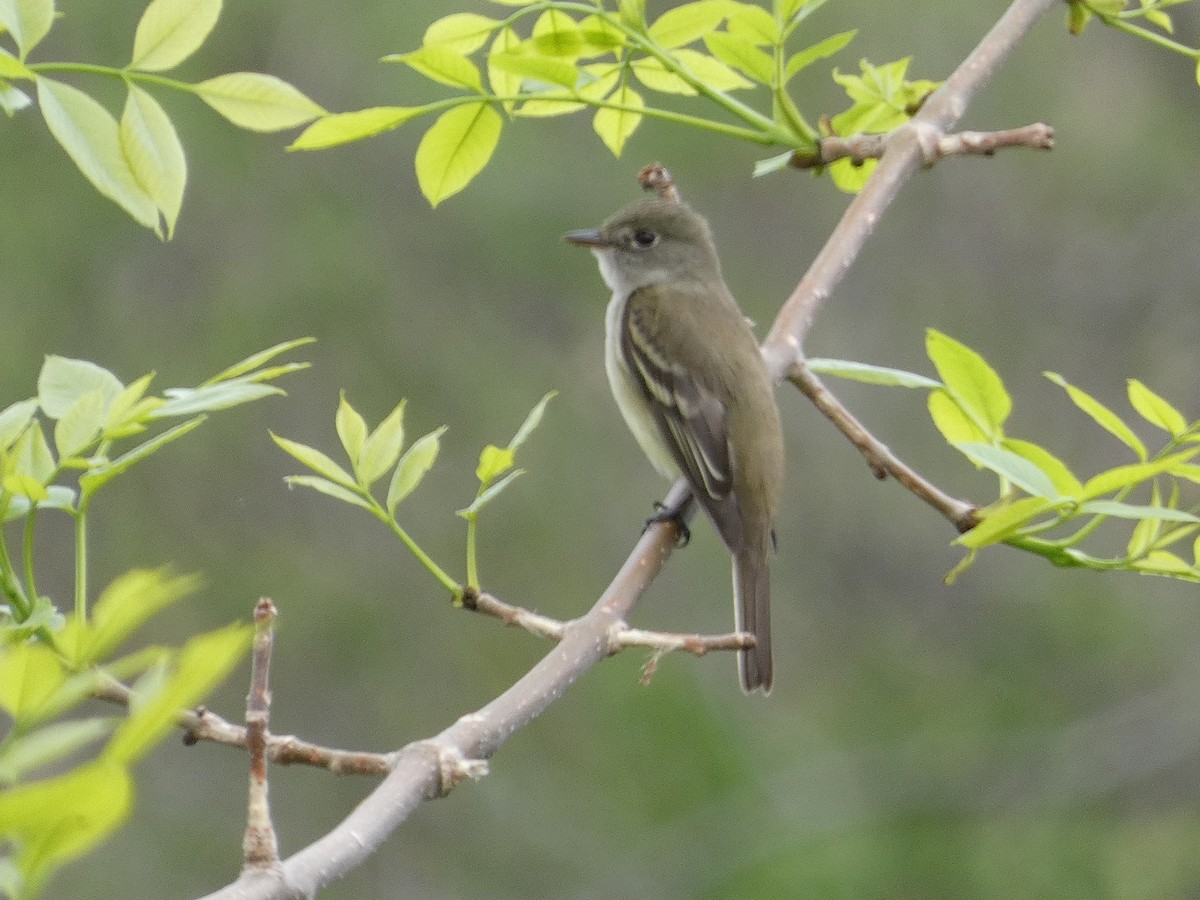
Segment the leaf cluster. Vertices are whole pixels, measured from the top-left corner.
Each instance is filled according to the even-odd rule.
[[[396,516],[398,505],[415,490],[436,462],[445,425],[428,432],[405,449],[404,414],[407,400],[402,400],[373,430],[342,393],[335,417],[335,429],[350,468],[314,447],[273,434],[275,444],[315,474],[286,476],[285,481],[290,485],[306,487],[366,510],[383,522],[440,584],[450,592],[455,602],[461,601],[465,587],[436,563],[409,533]],[[481,452],[476,472],[479,485],[472,503],[457,513],[467,521],[467,585],[479,588],[476,547],[479,513],[525,471],[515,468],[515,453],[542,420],[546,405],[556,392],[549,392],[536,404],[512,439],[503,449],[490,443]],[[390,473],[387,497],[381,502],[374,493],[374,485]]]
[[[422,116],[438,116],[419,142],[414,165],[421,190],[433,206],[460,191],[485,167],[497,147],[506,121],[557,116],[591,109],[594,132],[616,156],[645,119],[651,117],[712,131],[763,145],[786,147],[788,152],[759,166],[757,174],[780,168],[796,153],[813,154],[819,135],[794,102],[788,86],[802,71],[844,49],[856,32],[844,31],[792,50],[791,45],[805,20],[827,0],[777,0],[767,8],[739,0],[692,0],[647,20],[644,2],[623,0],[612,10],[600,2],[496,0],[516,9],[504,18],[457,12],[430,24],[418,49],[384,57],[457,92],[455,96],[417,106],[383,106],[324,116],[308,126],[289,149],[324,149],[379,134]],[[877,69],[864,63],[863,76],[840,79],[855,104],[832,127],[866,128],[893,127],[897,111],[911,110],[933,83],[903,81],[907,60]],[[678,111],[670,98],[698,98],[718,114],[712,118]],[[738,98],[740,92],[757,90],[758,105]]]
[[[80,63],[30,61],[30,54],[47,35],[58,16],[53,0],[12,0],[0,3],[0,34],[8,32],[14,53],[0,46],[0,106],[10,118],[33,104],[29,93],[15,84],[31,82],[46,125],[62,148],[99,193],[115,202],[140,224],[168,239],[173,233],[181,208],[187,177],[186,159],[181,141],[168,114],[145,86],[151,86],[192,93],[237,127],[257,131],[276,131],[302,125],[326,112],[291,85],[273,76],[249,72],[230,73],[191,83],[161,75],[176,68],[199,49],[217,22],[223,0],[151,0],[135,30],[129,62],[120,68]],[[127,96],[119,120],[86,91],[50,77],[48,73],[90,74],[122,80]]]
[[[1120,415],[1056,373],[1045,372],[1047,378],[1062,388],[1076,408],[1125,447],[1132,459],[1083,479],[1055,454],[1039,444],[1006,435],[1005,428],[1013,402],[999,375],[977,352],[935,330],[928,331],[926,349],[939,380],[903,371],[832,360],[812,360],[813,370],[870,383],[929,389],[928,408],[933,422],[946,441],[979,468],[993,472],[999,479],[999,498],[980,510],[980,523],[955,541],[969,551],[950,579],[968,567],[981,548],[1002,543],[1041,555],[1058,565],[1105,570],[1122,570],[1200,581],[1200,506],[1184,506],[1184,485],[1200,482],[1200,466],[1191,461],[1200,450],[1200,420],[1189,422],[1181,411],[1136,379],[1128,381],[1128,402],[1143,422],[1163,433],[1163,444],[1152,452]],[[1106,521],[1131,523],[1123,553],[1103,555],[1083,549],[1085,541]],[[1171,548],[1192,538],[1186,557]]]
[[[210,413],[284,392],[272,382],[308,365],[300,362],[274,364],[276,357],[310,341],[303,339],[279,344],[236,363],[197,386],[150,393],[154,372],[125,384],[110,371],[90,361],[48,355],[39,374],[36,395],[0,409],[0,523],[22,534],[19,562],[10,550],[7,530],[0,526],[0,710],[9,721],[0,743],[0,837],[9,847],[0,858],[0,894],[32,898],[56,868],[94,847],[126,819],[134,796],[130,768],[174,726],[180,709],[193,706],[225,677],[250,644],[251,628],[234,624],[194,637],[179,648],[153,647],[117,654],[149,618],[198,589],[198,579],[163,570],[130,572],[114,581],[89,608],[86,543],[89,507],[101,487],[201,425]],[[67,514],[75,523],[75,605],[71,613],[38,591],[34,550],[38,518],[46,510]],[[135,678],[128,717],[74,716],[82,701],[111,685]],[[59,774],[38,775],[49,766],[59,766]]]

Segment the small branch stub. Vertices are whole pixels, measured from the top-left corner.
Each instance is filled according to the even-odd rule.
[[[849,159],[857,166],[868,160],[880,158],[898,134],[905,131],[916,131],[923,161],[926,168],[946,157],[964,155],[994,155],[997,150],[1013,147],[1049,150],[1054,148],[1054,129],[1048,124],[1036,123],[1018,128],[988,132],[968,131],[945,134],[929,123],[913,121],[885,134],[856,134],[848,136],[829,135],[821,139],[816,152],[797,151],[789,161],[789,167],[807,169],[822,167],[840,159]]]
[[[663,164],[657,162],[648,165],[639,172],[637,179],[644,190],[657,193],[660,199],[677,203],[681,202],[681,198],[673,177]]]

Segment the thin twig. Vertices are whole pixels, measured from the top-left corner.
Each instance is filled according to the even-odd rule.
[[[971,503],[952,497],[921,476],[897,457],[887,446],[866,429],[850,411],[824,385],[803,360],[797,362],[790,377],[791,382],[839,429],[863,455],[876,478],[883,479],[890,475],[911,492],[948,518],[960,532],[966,532],[978,524],[977,507]]]
[[[254,635],[251,669],[251,686],[247,697],[246,716],[246,741],[250,759],[247,824],[243,841],[244,871],[278,868],[279,863],[278,842],[270,814],[266,753],[271,699],[269,687],[269,673],[273,639],[273,625],[278,612],[270,598],[261,598],[254,610]]]
[[[637,179],[645,191],[657,193],[661,199],[677,203],[681,200],[674,178],[662,163],[657,162],[646,166],[639,172]]]
[[[945,157],[957,155],[993,155],[997,150],[1012,147],[1023,147],[1048,150],[1054,147],[1054,129],[1040,122],[1019,128],[986,132],[968,131],[946,134],[928,128],[919,133],[924,164],[928,166]],[[821,139],[816,152],[796,152],[789,161],[791,168],[808,169],[824,166],[846,157],[856,164],[882,157],[892,139],[901,129],[884,134],[858,134],[847,136],[830,135]]]

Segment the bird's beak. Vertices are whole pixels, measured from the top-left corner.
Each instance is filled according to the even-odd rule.
[[[563,235],[563,240],[574,245],[591,249],[600,249],[609,247],[610,243],[606,240],[598,229],[587,229],[568,232]]]

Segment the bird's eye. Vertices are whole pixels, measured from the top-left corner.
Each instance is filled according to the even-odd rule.
[[[633,235],[633,242],[636,247],[640,249],[646,249],[655,245],[658,240],[658,235],[653,231],[646,229],[639,229]]]

